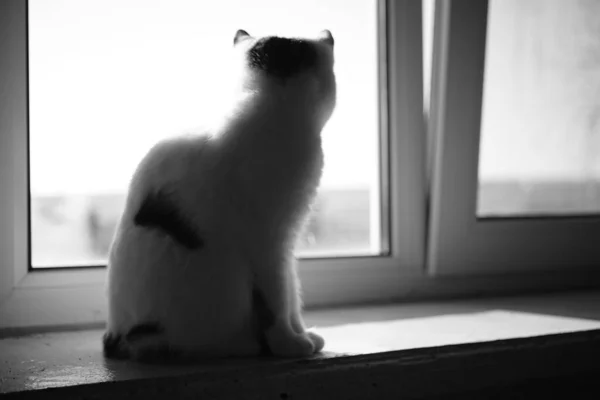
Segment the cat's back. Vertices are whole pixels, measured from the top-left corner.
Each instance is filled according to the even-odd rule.
[[[116,239],[111,247],[110,258],[114,259],[123,241],[147,241],[146,237],[154,237],[149,235],[143,221],[142,214],[149,214],[154,220],[171,219],[174,215],[178,215],[182,218],[199,219],[201,215],[191,212],[195,208],[189,208],[198,200],[198,192],[202,189],[207,189],[211,184],[211,165],[215,156],[210,133],[205,131],[166,138],[159,141],[147,152],[138,165],[131,179],[124,209],[115,233]],[[156,248],[150,247],[154,250],[160,250],[160,247]],[[197,223],[206,221],[194,221]]]
[[[211,156],[211,136],[210,131],[206,130],[198,132],[185,134],[171,137],[161,140],[151,147],[139,164],[132,178],[132,185],[147,184],[181,180],[185,174],[193,171],[194,165],[208,161]]]

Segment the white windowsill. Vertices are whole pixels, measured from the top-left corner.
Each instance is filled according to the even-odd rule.
[[[334,309],[307,312],[306,318],[308,325],[315,325],[327,340],[326,352],[315,360],[329,360],[352,355],[361,355],[400,350],[492,341],[600,329],[600,291],[552,293],[538,296],[496,298]],[[279,363],[298,366],[298,361],[248,360],[219,361],[202,365],[170,366],[140,365],[128,362],[105,360],[101,353],[101,329],[49,333],[0,339],[0,351],[3,361],[0,365],[0,394],[20,391],[75,386],[87,384],[201,374],[205,376],[226,370],[238,371],[249,366],[261,366]],[[310,366],[313,361],[305,361]]]

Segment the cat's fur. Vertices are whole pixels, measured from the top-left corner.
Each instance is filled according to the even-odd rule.
[[[241,74],[238,97],[217,125],[205,133],[164,140],[153,147],[139,165],[132,179],[125,208],[110,250],[108,273],[109,318],[104,340],[105,356],[146,360],[175,355],[199,357],[256,355],[266,352],[278,356],[305,356],[321,351],[325,341],[317,334],[306,330],[301,314],[300,286],[292,250],[315,195],[321,175],[323,163],[320,133],[335,108],[336,88],[333,67],[333,36],[325,30],[315,39],[255,38],[240,30],[234,37],[234,46]]]

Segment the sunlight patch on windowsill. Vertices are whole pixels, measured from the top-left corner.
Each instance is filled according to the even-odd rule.
[[[600,328],[600,321],[505,310],[490,311],[397,320],[377,322],[353,323],[324,328],[318,330],[327,340],[326,350],[336,353],[353,354],[363,354],[419,348],[489,341],[573,332]]]

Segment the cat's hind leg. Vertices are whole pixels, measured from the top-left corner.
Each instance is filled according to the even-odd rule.
[[[300,313],[300,303],[297,279],[294,272],[294,259],[284,259],[282,264],[264,265],[255,272],[253,295],[253,306],[259,322],[259,328],[264,344],[273,355],[288,357],[297,357],[308,356],[321,351],[324,345],[324,339],[315,333],[306,331]]]
[[[319,335],[314,332],[307,331],[302,315],[302,298],[301,294],[300,281],[298,276],[296,266],[290,272],[288,281],[289,289],[288,295],[290,300],[291,309],[290,316],[292,329],[297,333],[301,333],[305,332],[310,338],[315,348],[313,352],[317,353],[323,349],[325,343],[324,339]]]

